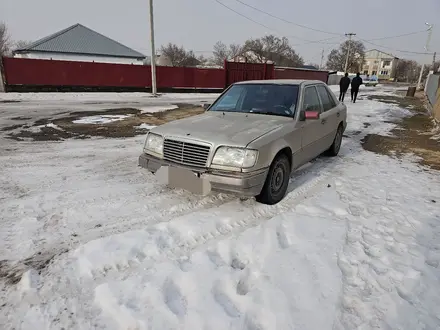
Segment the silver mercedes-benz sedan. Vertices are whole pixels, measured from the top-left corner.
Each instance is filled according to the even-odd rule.
[[[213,191],[231,193],[246,197],[255,196],[258,201],[267,204],[275,204],[282,200],[286,192],[292,171],[320,155],[336,156],[340,149],[343,133],[346,127],[347,109],[345,105],[339,102],[327,85],[320,81],[296,80],[263,80],[261,81],[245,81],[233,84],[222,93],[212,105],[206,105],[206,110],[203,114],[170,122],[152,129],[148,132],[143,151],[139,158],[139,165],[154,173],[160,181],[172,187],[185,189],[197,194],[207,194]]]

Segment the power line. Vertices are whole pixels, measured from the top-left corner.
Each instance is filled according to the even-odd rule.
[[[319,32],[334,35],[342,36],[345,34],[339,33],[331,32],[318,29],[310,27],[300,24],[287,20],[278,16],[272,14],[253,6],[246,3],[240,0],[234,0],[237,2],[243,5],[253,9],[259,12],[267,15],[271,17],[282,21],[286,23],[294,25],[299,27],[317,32]]]
[[[399,35],[385,37],[370,39],[366,39],[369,41],[373,41],[389,39],[398,38],[402,37],[407,36],[418,34],[425,32],[426,32],[426,28],[425,30],[422,30],[408,33]]]
[[[242,17],[250,21],[267,29],[272,30],[271,28],[243,14],[226,5],[220,1],[218,0],[213,0],[222,6],[233,12]]]
[[[338,38],[339,39],[342,37],[330,37],[332,38],[328,38],[314,41],[309,41],[304,43],[298,44],[293,44],[290,46],[301,46],[315,43],[324,44],[333,45],[338,43],[340,42],[334,42],[328,43],[330,42],[324,42],[327,41]]]
[[[381,45],[370,42],[370,41],[359,38],[357,39],[361,41],[370,44],[374,46],[383,48],[398,52],[411,54],[426,55],[431,55],[434,53],[426,52],[417,52],[405,50],[402,50],[396,49]],[[426,33],[426,30],[425,31]]]
[[[267,29],[275,32],[281,35],[283,34],[279,31],[274,29],[247,16],[241,13],[230,7],[218,0],[213,0],[216,2],[227,9],[248,20]],[[321,40],[311,40],[305,39],[295,36],[286,36],[293,38],[305,41],[308,42],[305,44],[312,43],[320,43],[328,40],[336,38],[334,37]]]

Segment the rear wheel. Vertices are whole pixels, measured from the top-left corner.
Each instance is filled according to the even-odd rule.
[[[324,155],[328,156],[333,157],[337,156],[339,152],[341,146],[343,133],[343,128],[341,123],[338,127],[334,140],[332,144],[329,149],[324,152]]]
[[[283,199],[286,193],[289,182],[290,177],[291,167],[288,157],[284,154],[280,154],[275,158],[270,167],[266,179],[265,183],[260,194],[256,198],[257,201],[264,204],[272,205],[277,203]]]

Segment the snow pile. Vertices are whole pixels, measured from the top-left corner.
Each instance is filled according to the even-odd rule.
[[[43,128],[51,128],[57,130],[63,131],[64,130],[60,127],[52,123],[47,123],[49,124],[46,124],[34,126],[29,127],[24,130],[32,132],[34,133],[38,133],[42,131],[40,130]],[[19,128],[22,129],[24,128]]]
[[[164,111],[177,109],[179,107],[176,105],[168,105],[170,106],[165,105],[163,106],[149,106],[137,108],[142,112],[140,113],[149,113],[162,112]]]
[[[114,122],[124,120],[134,115],[127,114],[129,115],[105,115],[87,116],[73,121],[73,123],[78,124],[106,124]]]
[[[138,126],[135,126],[135,129],[145,129],[149,130],[156,127],[157,126],[147,124],[145,123],[142,124]]]
[[[21,299],[29,302],[35,304],[40,302],[38,296],[38,288],[40,284],[40,277],[37,271],[33,269],[29,269],[23,274],[21,279],[17,286],[17,290]]]

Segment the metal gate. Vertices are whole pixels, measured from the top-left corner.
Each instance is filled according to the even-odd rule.
[[[274,78],[274,64],[260,63],[234,62],[225,61],[224,65],[225,73],[226,77],[225,78],[226,87],[236,82],[250,80],[265,80]]]

